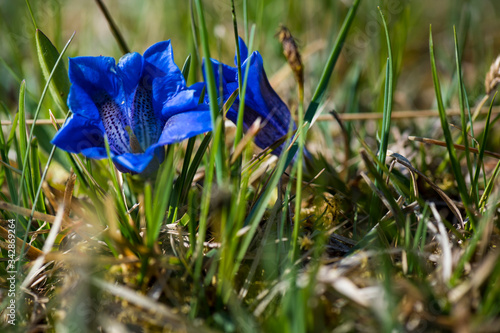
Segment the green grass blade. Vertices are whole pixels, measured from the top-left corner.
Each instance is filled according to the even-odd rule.
[[[346,17],[344,20],[342,27],[330,54],[330,55],[312,99],[304,117],[304,123],[311,123],[316,116],[316,112],[326,90],[334,68],[339,56],[351,25],[353,21],[361,0],[355,0]],[[294,143],[289,150],[284,168],[280,168],[281,175],[285,171],[286,167],[291,163],[299,147],[298,143]],[[305,134],[306,136],[309,125],[306,125],[304,136]],[[257,204],[260,204],[262,197],[258,200]]]
[[[24,254],[24,248],[27,243],[27,239],[29,234],[29,232],[35,211],[37,205],[36,205],[41,194],[42,188],[43,183],[47,175],[49,166],[52,160],[57,147],[53,146],[49,156],[43,173],[40,179],[40,185],[39,185],[33,202],[34,202],[31,212],[26,229],[27,230],[24,236],[23,241],[22,247],[20,252],[20,256],[18,262],[18,270],[20,269],[22,262]]]
[[[30,143],[33,138],[34,129],[36,124],[37,119],[42,105],[43,100],[47,92],[51,79],[54,74],[58,64],[62,58],[66,50],[70,44],[75,34],[74,32],[63,49],[53,68],[51,73],[43,90],[33,119],[33,123],[30,132],[29,139]],[[21,174],[18,199],[18,205],[25,192],[23,191],[24,187],[24,179],[28,168],[26,167],[28,160],[30,148],[28,147],[24,155],[23,163],[22,164],[23,168]],[[27,239],[29,231],[31,224],[32,218],[30,218],[27,225],[21,252],[20,258],[18,262],[18,271],[22,262],[22,258],[23,252]],[[34,204],[32,210],[32,215],[35,208],[36,208],[36,204]],[[37,194],[33,201],[35,203],[38,196]],[[55,148],[54,146],[51,156],[55,152]],[[16,214],[16,222],[17,220],[18,214]],[[40,185],[39,190],[42,189]],[[43,176],[41,182],[43,182]]]
[[[305,118],[305,122],[311,122],[315,116],[318,107],[322,100],[339,56],[351,25],[353,21],[361,0],[355,0],[344,21],[328,60],[324,68],[322,75],[314,93],[310,104],[306,112]],[[293,157],[293,152],[291,152],[291,156]]]
[[[389,140],[391,125],[393,94],[394,89],[393,84],[394,78],[392,49],[391,42],[387,25],[385,18],[379,6],[378,10],[383,23],[386,40],[388,57],[386,61],[386,76],[384,94],[383,115],[381,132],[380,133],[381,140],[380,144],[378,157],[381,164],[385,164]],[[370,217],[371,225],[375,225],[378,221],[379,217],[377,213],[379,210],[377,200],[373,200],[370,209]],[[382,186],[379,179],[376,179],[375,186],[379,188]],[[377,171],[381,173],[380,167],[377,167]]]
[[[27,156],[29,151],[28,139],[27,137],[26,114],[26,107],[25,100],[26,88],[26,84],[25,80],[23,80],[20,87],[19,98],[19,112],[18,110],[19,118],[18,124],[19,138],[19,154],[18,159],[22,156]],[[28,197],[28,193],[31,199],[33,199],[32,185],[31,178],[31,173],[25,173],[21,176],[25,179],[26,184],[22,184],[19,186],[25,187],[24,192],[18,196],[24,201],[25,206],[29,206]],[[23,169],[30,170],[30,161],[26,159],[21,161],[22,164],[20,165]],[[30,139],[31,142],[31,136]]]
[[[26,4],[28,8],[33,25],[35,29],[38,29],[35,17],[30,4],[29,0],[26,0]]]
[[[188,193],[188,188],[190,187],[198,168],[202,161],[206,151],[212,138],[212,133],[206,134],[199,147],[189,167],[189,169],[185,178],[183,191],[181,199],[182,198],[181,202],[184,202]]]
[[[500,169],[500,161],[499,161],[496,166],[485,188],[481,198],[478,205],[479,208],[484,209],[485,205],[488,200],[491,194],[494,184],[495,186],[495,181],[499,173]]]
[[[73,33],[63,49],[54,66],[56,66],[52,70],[45,86],[43,90],[36,110],[33,119],[33,123],[31,128],[29,137],[28,141],[31,141],[33,139],[34,129],[36,125],[36,121],[42,106],[42,103],[49,87],[50,82],[62,57],[69,46],[74,37],[75,33]],[[19,190],[19,194],[18,198],[22,198],[23,195],[24,179],[27,170],[26,165],[28,160],[29,154],[29,147],[24,154],[23,162],[22,164],[23,168],[22,170],[20,183]]]
[[[31,153],[30,151],[31,159],[31,168],[33,192],[36,193],[37,189],[41,188],[42,184],[40,172],[40,162],[38,154],[39,153],[38,144],[38,140],[35,136],[31,143]],[[38,212],[46,213],[44,197],[42,193],[39,201],[36,195],[33,206],[37,207]]]
[[[466,211],[469,218],[471,227],[475,230],[476,224],[474,215],[470,210],[471,205],[470,198],[468,193],[463,175],[461,173],[461,167],[457,157],[451,133],[449,127],[446,115],[446,111],[444,107],[442,97],[439,79],[438,77],[434,53],[434,48],[432,36],[432,30],[430,27],[429,43],[431,67],[437,102],[441,125],[445,139],[453,172],[458,185],[458,189],[463,202],[464,202]]]
[[[10,196],[12,202],[17,202],[17,182],[13,176],[11,168],[3,168],[4,170],[8,188]],[[9,163],[8,153],[9,149],[9,145],[5,141],[3,134],[3,129],[0,125],[0,156],[3,162]],[[17,118],[17,113],[16,116]]]
[[[491,113],[497,93],[496,92],[494,96],[492,99],[485,123],[485,127],[483,131],[483,135],[481,140],[479,153],[477,159],[477,164],[472,184],[476,184],[479,182],[479,178],[481,169],[481,167],[483,163],[484,154],[488,137],[490,126]]]
[[[244,31],[245,41],[249,42],[248,41],[248,20],[248,5],[247,0],[243,0],[243,11],[244,27]]]
[[[119,47],[123,54],[125,54],[130,53],[130,50],[127,45],[122,35],[114,21],[106,6],[104,4],[102,0],[95,0],[99,8],[105,17],[106,21],[107,21],[113,35]]]
[[[190,316],[194,318],[198,310],[199,302],[201,293],[199,290],[202,279],[201,273],[203,258],[203,251],[205,238],[207,230],[208,216],[210,207],[210,203],[214,173],[218,154],[217,150],[220,146],[221,134],[216,132],[221,130],[221,125],[222,119],[218,116],[215,128],[213,147],[209,157],[208,168],[205,173],[205,179],[201,202],[201,210],[199,222],[198,236],[195,249],[195,265],[193,278],[195,282],[195,289],[193,292],[193,298],[191,304],[191,309]]]
[[[386,158],[390,132],[391,122],[392,109],[393,93],[394,88],[393,85],[394,76],[393,69],[393,64],[392,49],[387,24],[379,6],[378,10],[382,19],[386,37],[388,57],[386,66],[386,81],[384,98],[383,121],[382,123],[381,140],[379,151],[379,159],[381,163],[385,163]]]
[[[202,4],[201,0],[195,0],[196,10],[197,10],[200,32],[201,41],[206,63],[204,67],[205,71],[206,83],[212,120],[213,131],[224,137],[223,122],[218,122],[217,119],[221,117],[220,112],[218,107],[217,90],[213,68],[210,61],[209,38],[206,26]],[[217,152],[215,163],[216,163],[216,171],[218,185],[222,184],[226,174],[226,167],[224,157],[224,140],[221,138],[214,138],[214,142],[218,142],[219,146],[216,150]],[[219,130],[215,128],[216,124],[217,124],[222,128]]]
[[[243,88],[243,79],[241,65],[242,64],[239,43],[239,38],[236,13],[234,2],[234,0],[231,0],[233,26],[233,28],[236,52],[236,57],[238,80],[238,86],[239,92],[242,92],[241,96],[240,107],[238,111],[237,126],[234,143],[233,147],[236,147],[241,139],[243,131],[242,125],[243,121],[243,117],[242,110],[244,113],[244,100],[246,89]],[[251,48],[248,50],[250,52]],[[245,72],[248,73],[248,70]],[[246,73],[245,76],[246,79]]]
[[[5,149],[6,149],[7,152],[10,148],[14,138],[15,138],[17,126],[19,119],[19,112],[16,112],[15,116],[12,122],[12,126],[7,140]]]
[[[394,215],[396,221],[401,228],[404,228],[405,219],[403,213],[401,209],[395,200],[391,192],[385,183],[383,179],[381,174],[368,158],[368,157],[365,151],[361,151],[361,155],[369,172],[370,172],[375,179],[379,186],[378,188],[382,193],[389,204],[391,208]],[[380,207],[380,203],[376,206]],[[369,212],[372,213],[372,211]]]
[[[463,81],[461,62],[462,58],[459,49],[459,43],[456,28],[457,27],[453,26],[454,32],[455,54],[458,82],[459,102],[461,119],[462,135],[462,141],[464,142],[465,152],[465,156],[470,179],[474,179],[473,176],[473,171],[471,157],[469,149],[469,142],[467,132],[467,121],[464,102],[465,100],[464,91],[465,93],[465,87]],[[471,195],[474,199],[476,205],[478,205],[479,193],[479,188],[477,182],[473,181],[471,185]]]
[[[287,155],[290,151],[286,150],[280,158],[276,167],[264,191],[245,221],[245,225],[251,226],[250,228],[243,238],[241,245],[236,257],[233,271],[234,276],[239,268],[244,256],[247,251],[254,236],[258,226],[265,212],[268,203],[274,190],[278,184],[280,178],[286,168]]]
[[[28,140],[26,130],[26,113],[25,100],[26,84],[25,80],[23,80],[20,87],[19,98],[19,112],[18,110],[19,118],[18,124],[19,136],[19,144],[21,153],[24,157],[28,149]]]
[[[182,74],[186,81],[188,80],[189,72],[190,72],[191,62],[191,58],[192,58],[190,54],[189,54],[184,63],[182,69]]]
[[[237,122],[235,138],[233,147],[236,148],[240,142],[243,135],[243,131],[245,106],[245,101],[247,86],[249,71],[251,66],[247,66],[245,72],[243,82],[241,82],[241,68],[238,69],[239,81],[239,91],[241,92],[239,100]],[[236,184],[239,184],[239,176],[241,173],[241,169],[242,157],[240,156],[232,166],[233,173],[235,180]],[[255,25],[253,25],[250,36],[250,40],[248,48],[248,52],[250,53],[253,47],[253,43],[255,30]],[[236,40],[237,45],[240,44]],[[239,45],[237,49],[239,53]],[[239,63],[240,68],[242,63]],[[224,108],[227,110],[230,108]]]
[[[320,103],[321,103],[337,61],[339,57],[349,30],[353,21],[361,0],[355,0],[346,17],[332,49],[324,69],[317,87],[316,88],[311,101],[308,107],[304,118],[304,122],[309,124],[306,128],[306,133],[311,123],[316,116]],[[298,143],[295,143],[291,148],[286,165],[288,166],[293,159],[298,149]]]
[[[166,158],[162,165],[161,169],[157,178],[154,190],[154,199],[150,202],[151,206],[152,218],[148,220],[146,245],[151,248],[154,246],[158,239],[161,227],[162,226],[172,190],[175,171],[174,162],[174,147],[172,146],[168,150]]]

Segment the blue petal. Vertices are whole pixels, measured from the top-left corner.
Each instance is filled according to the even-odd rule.
[[[67,121],[61,129],[56,134],[51,142],[59,148],[71,153],[79,153],[91,149],[104,147],[104,132],[102,127],[94,120],[86,118],[76,114],[73,114]]]
[[[197,98],[195,90],[184,90],[174,95],[164,103],[162,110],[162,116],[167,119],[174,115],[190,109],[193,109],[197,107],[199,100],[199,94]],[[157,80],[156,79],[155,84]]]
[[[127,104],[128,116],[130,120],[130,125],[134,134],[137,138],[143,151],[147,149],[152,143],[157,141],[161,133],[162,125],[160,119],[162,113],[154,111],[152,95],[152,89],[151,85],[147,83],[148,79],[143,77],[144,67],[144,57],[137,53],[131,53],[123,56],[120,60],[117,66],[120,70],[120,75],[122,79],[125,92],[127,96]]]
[[[246,72],[246,67],[250,66],[245,100],[244,124],[247,129],[259,117],[262,119],[263,127],[255,139],[255,143],[261,148],[266,148],[288,133],[291,123],[293,123],[292,128],[295,129],[295,125],[291,117],[290,111],[286,105],[271,87],[263,67],[263,61],[261,55],[257,52],[253,52],[251,56],[247,59],[242,66],[242,72]],[[227,117],[236,123],[239,98],[233,105],[232,112],[228,113]],[[283,147],[280,147],[273,152],[278,155]]]
[[[78,57],[69,59],[69,77],[72,84],[71,90],[68,99],[68,104],[73,113],[79,114],[94,119],[99,119],[99,113],[93,100],[95,96],[105,92],[114,98],[120,94],[120,81],[115,73],[115,60],[110,57],[104,57]]]
[[[170,40],[166,40],[168,41],[159,42],[155,44],[150,47],[145,51],[143,56],[146,62],[150,64],[156,68],[156,69],[162,73],[157,73],[152,76],[157,77],[168,75],[174,75],[179,77],[184,82],[183,86],[185,87],[185,82],[181,72],[177,65],[175,64],[173,56],[173,52]]]
[[[144,60],[141,54],[135,53],[130,53],[123,56],[119,61],[117,65],[123,85],[126,94],[129,96],[133,94],[141,79],[143,71]]]
[[[153,92],[153,106],[157,117],[160,117],[165,102],[172,98],[181,91],[186,89],[186,83],[182,73],[174,61],[172,47],[170,41],[158,42],[152,46],[144,53],[144,57],[146,64],[143,74],[143,80],[144,84],[151,85]]]
[[[162,134],[158,142],[150,147],[149,149],[153,149],[160,146],[180,142],[186,139],[212,130],[211,115],[207,105],[200,105],[196,110],[177,114],[169,118],[164,126]]]
[[[113,161],[115,165],[121,172],[125,172],[129,173],[131,172],[136,173],[140,173],[144,171],[149,164],[154,158],[154,154],[147,153],[137,154],[129,153],[118,155],[113,157]]]
[[[238,37],[239,48],[240,52],[240,59],[242,63],[248,58],[248,50],[246,45],[244,41],[241,37]],[[234,62],[236,67],[238,66],[237,60],[237,56],[235,54]]]
[[[222,63],[214,59],[210,59],[213,68],[214,76],[217,88],[217,92],[219,95],[219,88],[222,84],[223,92],[223,98],[225,99],[235,90],[229,91],[228,85],[236,83],[236,87],[238,87],[237,80],[238,78],[237,69]],[[203,71],[204,79],[206,82],[205,71],[205,63],[203,60]]]
[[[186,83],[182,74],[182,73],[174,61],[172,47],[169,40],[154,44],[146,50],[143,57],[147,65],[144,70],[143,77],[152,85],[154,79],[160,77],[166,76],[170,77],[170,88],[178,88],[182,89],[186,87]]]
[[[78,57],[70,59],[69,67],[69,74],[72,84],[68,100],[68,104],[73,112],[95,120],[101,119],[105,129],[111,149],[116,153],[120,154],[130,151],[129,138],[127,133],[124,128],[129,125],[126,96],[123,85],[113,58],[105,57]]]
[[[108,157],[107,152],[105,147],[93,147],[95,148],[91,148],[83,149],[81,152],[82,154],[88,158],[95,159],[103,159]],[[111,155],[114,156],[114,155],[111,151]]]

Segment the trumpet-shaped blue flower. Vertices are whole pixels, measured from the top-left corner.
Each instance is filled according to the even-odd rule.
[[[287,134],[292,122],[292,129],[297,129],[288,108],[271,86],[264,70],[262,57],[258,51],[255,51],[248,57],[248,50],[243,40],[239,38],[240,57],[242,62],[242,74],[245,75],[247,66],[250,66],[248,76],[246,93],[244,101],[245,105],[244,110],[243,123],[245,132],[250,127],[257,118],[261,118],[263,124],[260,131],[255,138],[255,142],[260,148],[265,149]],[[223,92],[223,99],[226,100],[238,87],[238,71],[236,67],[232,67],[213,59],[211,59],[217,85],[222,84]],[[232,106],[227,112],[226,117],[236,124],[237,122],[240,99],[238,96]],[[273,151],[273,154],[278,155],[282,152],[283,144]],[[237,66],[237,59],[236,55],[234,61]]]
[[[141,55],[137,53],[125,54],[116,65],[114,58],[108,57],[77,57],[69,59],[69,77],[72,84],[68,98],[68,104],[73,114],[51,142],[62,149],[72,153],[81,153],[89,158],[100,159],[107,157],[104,137],[108,139],[112,160],[121,172],[142,173],[148,165],[154,166],[162,162],[164,157],[164,146],[212,130],[210,114],[208,106],[198,104],[203,84],[196,84],[188,88],[180,70],[174,62],[170,40],[154,44]]]

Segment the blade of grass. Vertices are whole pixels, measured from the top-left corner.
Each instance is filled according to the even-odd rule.
[[[189,165],[196,140],[196,136],[191,138],[189,138],[184,157],[181,174],[176,181],[174,187],[173,191],[172,200],[169,205],[172,210],[172,214],[168,214],[169,224],[176,220],[179,202],[181,202],[184,185],[185,183]],[[183,76],[187,82],[191,63],[191,54],[186,59],[183,66],[182,71]],[[203,94],[199,97],[203,96]]]
[[[245,101],[247,86],[249,71],[251,66],[247,66],[245,72],[244,78],[242,83],[241,68],[238,69],[239,90],[241,93],[239,97],[237,124],[236,131],[233,148],[236,149],[241,140],[243,136],[243,129],[245,106]],[[242,158],[237,158],[235,163],[232,166],[233,174],[235,181],[235,185],[238,186],[241,173]],[[252,51],[255,29],[255,25],[252,25],[248,50],[250,52]],[[237,52],[239,52],[239,45],[237,48]],[[239,63],[240,68],[242,63]],[[239,43],[237,40],[237,46]],[[241,62],[241,59],[238,60]]]
[[[340,32],[330,53],[329,57],[325,66],[319,82],[316,88],[310,103],[308,107],[303,121],[308,124],[306,128],[306,133],[316,116],[319,106],[322,101],[330,80],[337,61],[347,36],[349,30],[354,19],[361,0],[355,0],[348,12],[346,17],[343,22]],[[298,143],[294,144],[290,150],[286,164],[288,166],[292,161],[298,149]]]
[[[13,176],[11,168],[4,168],[5,175],[10,196],[12,202],[17,202],[17,182]],[[2,127],[0,125],[0,154],[2,161],[9,163],[8,153],[10,145],[6,144]],[[17,113],[16,116],[17,118]]]
[[[145,203],[148,207],[152,207],[148,209],[150,213],[147,219],[147,230],[146,245],[151,248],[156,244],[165,215],[172,190],[175,171],[174,162],[174,147],[172,146],[168,150],[166,159],[162,166],[156,181],[154,195],[152,199]]]
[[[34,18],[34,14],[31,7],[29,0],[26,0],[26,4],[28,8],[33,25],[35,29],[38,29],[35,17]]]
[[[250,227],[248,231],[245,235],[241,243],[241,245],[237,254],[233,268],[233,275],[236,275],[243,259],[253,238],[259,224],[260,223],[272,194],[274,191],[286,167],[287,154],[289,153],[289,150],[285,150],[279,160],[268,183],[261,196],[246,219],[244,224]]]
[[[384,97],[384,104],[382,125],[381,134],[381,141],[379,151],[379,159],[381,163],[385,163],[390,132],[391,122],[392,105],[393,97],[393,82],[394,78],[393,65],[393,61],[391,43],[388,30],[387,24],[384,17],[380,7],[378,7],[379,12],[382,19],[386,37],[388,57],[386,67],[386,83]]]
[[[127,45],[124,38],[123,37],[107,8],[102,1],[103,0],[95,0],[99,8],[105,17],[106,21],[107,21],[113,35],[119,47],[123,54],[131,53],[130,52],[130,50]]]
[[[36,137],[31,141],[31,151],[30,156],[31,154],[32,181],[33,191],[35,194],[37,189],[41,188],[42,182],[40,172],[40,163],[38,155],[38,141]],[[46,213],[45,201],[43,194],[39,194],[41,195],[40,201],[36,195],[35,198],[36,200],[33,201],[33,206],[37,207],[37,211],[44,213]]]
[[[40,182],[33,203],[33,205],[30,216],[28,220],[28,224],[26,228],[26,232],[23,239],[23,246],[21,250],[18,262],[18,270],[19,272],[22,261],[24,253],[24,247],[27,243],[27,240],[32,221],[36,210],[38,199],[40,197],[43,183],[47,174],[49,166],[52,160],[57,147],[53,146],[49,156],[43,173],[40,179]]]
[[[184,63],[182,69],[182,74],[186,81],[188,80],[189,73],[191,65],[191,54],[189,54]]]
[[[483,164],[483,160],[485,153],[485,149],[488,137],[490,125],[491,113],[492,108],[498,92],[496,92],[492,99],[487,117],[485,124],[485,129],[484,127],[482,139],[480,144],[480,148],[477,160],[477,164],[474,176],[473,181],[472,183],[477,185],[479,183],[479,179],[481,168]]]
[[[430,27],[429,41],[431,68],[437,101],[441,124],[446,143],[453,172],[458,185],[458,189],[462,200],[464,203],[465,209],[469,218],[471,228],[474,230],[476,227],[476,220],[474,214],[470,211],[471,204],[463,175],[461,173],[461,169],[454,146],[446,115],[446,111],[444,107],[441,92],[440,84],[437,71],[434,53],[434,48],[432,36],[432,27]]]
[[[198,311],[199,303],[202,296],[200,289],[202,286],[202,281],[201,272],[203,260],[203,250],[206,233],[212,188],[215,165],[218,154],[217,150],[220,146],[219,140],[221,140],[221,135],[218,133],[214,133],[214,139],[212,151],[210,153],[208,167],[208,172],[206,172],[205,181],[202,195],[201,210],[199,223],[198,236],[196,244],[194,259],[195,257],[194,280],[194,284],[193,297],[191,303],[191,309],[190,314],[191,318],[195,318]],[[216,132],[221,130],[221,125],[222,119],[218,116],[216,125],[214,129]]]
[[[193,160],[189,166],[189,169],[185,178],[183,192],[181,199],[181,202],[184,202],[188,193],[188,190],[201,163],[212,138],[212,133],[210,132],[205,136],[200,145],[197,151]]]
[[[464,99],[464,93],[465,87],[463,81],[461,64],[462,58],[459,49],[456,27],[453,27],[454,32],[455,54],[456,64],[458,79],[459,100],[461,121],[462,131],[462,140],[464,141],[465,155],[470,178],[473,179],[472,163],[471,161],[469,149],[469,142],[467,132],[467,121],[465,112]],[[478,204],[479,192],[478,184],[473,182],[471,185],[472,187],[472,197],[476,199],[476,205]]]
[[[243,0],[243,11],[244,27],[244,31],[245,41],[249,42],[248,41],[248,20],[248,7],[247,0]]]
[[[200,25],[200,34],[203,51],[206,61],[206,66],[204,66],[207,90],[209,98],[209,102],[212,120],[213,131],[224,137],[224,133],[223,128],[219,130],[215,128],[216,124],[223,126],[223,122],[218,122],[217,119],[221,117],[218,106],[217,91],[217,87],[212,66],[211,66],[209,46],[209,37],[206,26],[202,4],[201,0],[195,0],[195,3],[198,16],[198,20]],[[221,138],[214,138],[214,142],[216,142],[220,145],[214,150],[218,153],[215,157],[217,181],[219,185],[223,184],[226,173],[226,167],[224,157],[224,140]]]
[[[42,105],[42,103],[49,87],[49,85],[53,76],[56,71],[58,65],[70,44],[73,39],[75,35],[75,31],[66,44],[62,51],[53,68],[41,94],[39,102],[37,108],[33,117],[33,122],[28,140],[30,143],[33,138],[34,133],[34,129],[36,125],[36,121],[38,118]],[[29,154],[29,146],[24,154],[22,166],[23,166],[22,171],[19,189],[19,194],[18,198],[22,198],[23,194],[24,180],[27,169],[26,166],[28,160]]]
[[[19,98],[19,112],[18,110],[19,118],[18,124],[19,136],[19,150],[20,156],[27,156],[29,149],[28,145],[28,141],[26,129],[26,109],[25,100],[26,84],[25,80],[23,80],[20,87]],[[24,173],[23,177],[26,183],[21,185],[23,188],[26,184],[26,190],[21,196],[26,207],[29,204],[27,195],[33,198],[31,177],[31,173]],[[22,161],[21,165],[25,171],[25,169],[30,170],[30,161],[26,159]],[[30,139],[31,142],[31,136]]]
[[[479,208],[484,209],[485,205],[488,200],[491,193],[494,185],[495,185],[495,181],[499,173],[500,169],[500,161],[499,161],[496,166],[492,174],[484,191],[478,205]]]
[[[304,121],[307,125],[306,126],[304,135],[306,135],[308,129],[311,125],[313,120],[317,117],[316,113],[326,90],[335,66],[350,28],[353,21],[361,0],[355,0],[343,22],[340,32],[331,51],[328,59],[317,87],[304,117]],[[289,149],[289,152],[284,167],[279,169],[282,175],[286,168],[292,161],[299,147],[298,142]],[[257,200],[256,205],[260,205],[262,200],[264,200],[264,195]],[[295,135],[299,135],[298,131]]]
[[[394,80],[392,51],[390,38],[386,21],[380,7],[378,7],[379,13],[381,17],[385,32],[387,47],[388,57],[386,61],[386,76],[384,94],[382,127],[380,134],[381,140],[379,150],[379,161],[383,164],[385,164],[390,133],[392,108],[393,92],[393,78]],[[380,216],[378,213],[380,212],[377,200],[373,200],[370,209],[370,225],[374,225],[377,223]],[[377,179],[374,186],[378,187],[381,185]],[[381,173],[380,167],[377,167],[378,172]],[[373,196],[374,199],[375,194]]]

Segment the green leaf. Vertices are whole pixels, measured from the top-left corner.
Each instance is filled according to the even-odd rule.
[[[38,58],[45,80],[48,80],[51,72],[60,54],[56,48],[43,32],[37,28],[35,36]],[[49,86],[49,90],[52,97],[62,112],[67,113],[68,109],[66,102],[69,91],[70,84],[67,72],[64,63],[60,62],[55,70]]]

